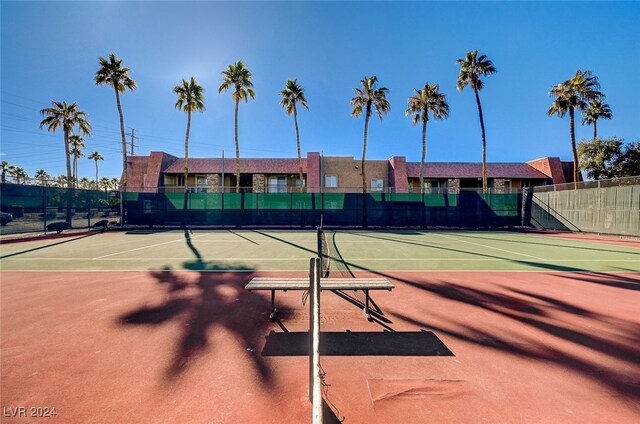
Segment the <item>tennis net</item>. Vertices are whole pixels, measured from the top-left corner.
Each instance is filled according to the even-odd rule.
[[[322,227],[317,227],[317,255],[321,260],[321,278],[328,278],[330,273],[331,254],[330,249],[328,238],[326,233]]]

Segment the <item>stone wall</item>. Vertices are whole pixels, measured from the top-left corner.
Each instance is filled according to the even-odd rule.
[[[213,193],[220,192],[220,178],[221,178],[219,174],[208,174],[206,178],[207,178],[207,192],[211,192]]]
[[[265,191],[265,175],[263,174],[253,174],[252,178],[253,180],[252,186],[254,194],[255,193],[264,193]]]
[[[493,192],[496,193],[505,193],[505,179],[497,178],[493,180]]]
[[[448,179],[447,181],[448,193],[451,194],[458,194],[460,191],[460,180],[458,179]]]

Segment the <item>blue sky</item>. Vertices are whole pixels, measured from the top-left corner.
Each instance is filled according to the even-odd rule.
[[[371,119],[367,158],[382,159],[404,154],[410,162],[420,159],[420,130],[405,117],[407,98],[426,82],[439,84],[452,109],[448,121],[429,121],[427,161],[481,161],[481,134],[472,90],[456,91],[457,61],[469,50],[479,49],[493,61],[499,72],[487,78],[481,96],[485,116],[489,162],[525,161],[549,155],[571,160],[568,119],[545,116],[550,104],[549,87],[572,76],[579,69],[590,69],[598,76],[614,115],[613,120],[598,122],[599,134],[634,141],[640,139],[640,87],[635,79],[640,65],[640,3],[570,2],[566,3],[362,2],[262,2],[258,3],[182,2],[1,2],[1,138],[1,159],[25,168],[31,176],[39,167],[56,176],[65,173],[62,134],[39,130],[40,110],[55,100],[77,103],[87,113],[95,131],[86,141],[86,155],[97,149],[107,159],[100,164],[102,176],[120,176],[121,160],[117,115],[113,90],[92,83],[99,57],[114,52],[132,72],[139,88],[122,96],[127,132],[133,127],[141,138],[136,154],[159,150],[183,156],[186,115],[174,108],[173,86],[194,75],[205,88],[206,111],[193,117],[190,144],[190,157],[219,157],[223,148],[228,158],[234,156],[233,103],[230,93],[217,94],[223,68],[241,58],[253,73],[257,100],[240,105],[240,157],[296,157],[294,123],[279,106],[279,92],[288,78],[296,78],[305,88],[310,110],[298,114],[303,151],[323,151],[325,155],[362,155],[363,118],[350,117],[352,92],[365,75],[377,75],[381,85],[389,88],[390,113],[383,121]],[[95,165],[85,157],[80,160],[79,175],[93,178]],[[577,138],[591,137],[592,128],[577,125]]]

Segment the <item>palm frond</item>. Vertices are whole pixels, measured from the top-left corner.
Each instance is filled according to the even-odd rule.
[[[431,85],[427,82],[422,90],[415,90],[416,94],[408,98],[408,106],[406,112],[406,116],[412,116],[412,124],[416,125],[421,122],[425,122],[429,120],[430,112],[437,120],[442,120],[447,118],[449,114],[449,106],[446,100],[446,95],[439,92],[439,84]]]
[[[386,87],[376,88],[377,80],[377,76],[365,77],[361,81],[361,88],[355,88],[354,90],[355,96],[351,99],[352,111],[352,116],[359,117],[366,106],[367,110],[372,106],[381,120],[390,110],[390,104],[386,97],[389,90]]]
[[[288,79],[285,85],[285,89],[280,92],[281,99],[280,106],[284,108],[287,115],[291,115],[297,104],[299,104],[303,107],[308,110],[307,100],[305,96],[303,87],[297,83],[297,79],[293,80]]]
[[[205,110],[205,104],[204,95],[205,89],[199,85],[195,77],[191,77],[189,81],[183,79],[181,83],[173,88],[173,91],[178,97],[174,107],[185,112],[192,112],[196,111],[201,112]]]
[[[583,71],[579,69],[574,76],[563,82],[551,87],[549,94],[554,98],[554,100],[547,114],[551,116],[555,114],[562,118],[570,109],[586,110],[590,104],[603,99],[604,95],[599,91],[600,85],[597,77],[592,75],[590,70]]]
[[[100,67],[94,76],[95,85],[108,85],[123,93],[128,89],[132,91],[137,88],[135,81],[129,76],[130,68],[122,67],[122,59],[117,58],[112,52],[108,57],[109,58],[99,57]]]
[[[609,105],[601,99],[596,99],[590,102],[588,106],[584,111],[582,118],[582,124],[592,125],[600,119],[612,119],[612,112]]]
[[[254,85],[251,80],[252,74],[246,67],[243,61],[239,60],[222,71],[223,80],[218,89],[218,94],[233,87],[235,89],[231,97],[236,101],[243,100],[248,101],[248,97],[255,99]]]
[[[484,84],[480,78],[482,76],[488,76],[498,72],[492,61],[484,54],[478,56],[479,50],[467,52],[464,59],[458,59],[457,62],[460,67],[460,72],[457,81],[457,90],[462,91],[468,84],[476,90],[481,90],[484,86]]]

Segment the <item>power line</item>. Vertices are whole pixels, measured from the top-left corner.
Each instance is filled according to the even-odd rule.
[[[130,144],[131,148],[131,155],[134,155],[134,151],[135,141],[136,139],[141,140],[141,138],[135,136],[135,130],[136,129],[132,128],[130,133],[125,134],[131,136],[131,140],[129,144]]]

